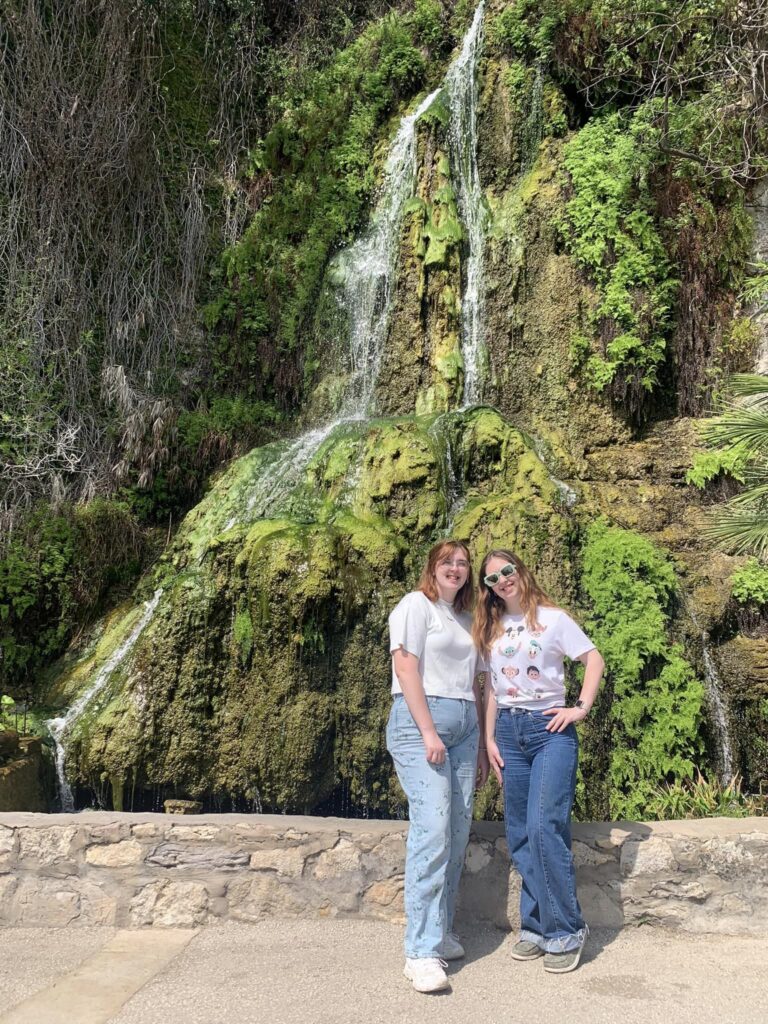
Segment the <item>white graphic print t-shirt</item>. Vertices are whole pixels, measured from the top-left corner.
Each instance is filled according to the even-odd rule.
[[[530,710],[541,710],[565,705],[564,657],[574,660],[589,651],[595,646],[567,613],[558,608],[538,607],[536,618],[536,627],[529,630],[526,626],[524,615],[505,615],[502,619],[504,633],[492,643],[487,666],[498,707],[518,707]]]

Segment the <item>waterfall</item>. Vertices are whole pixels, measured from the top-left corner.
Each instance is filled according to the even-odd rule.
[[[373,397],[388,329],[396,278],[401,226],[405,204],[413,194],[416,175],[416,122],[435,100],[441,90],[435,90],[409,115],[403,118],[386,162],[384,183],[380,199],[371,218],[370,226],[363,236],[337,258],[336,262],[344,281],[344,302],[349,318],[349,349],[352,374],[342,405],[342,421],[363,419],[372,413]]]
[[[102,666],[89,686],[62,717],[55,718],[45,722],[55,746],[55,764],[61,808],[62,812],[73,812],[75,808],[74,796],[66,778],[65,770],[66,754],[64,739],[91,701],[104,687],[114,672],[132,649],[145,628],[151,620],[162,594],[162,589],[157,589],[150,600],[146,602],[143,614],[129,635]]]
[[[702,630],[701,634],[704,668],[710,707],[717,733],[721,763],[720,768],[720,779],[723,786],[727,786],[734,778],[734,765],[731,741],[726,708],[722,695],[722,683],[710,650],[708,633]]]
[[[351,374],[341,401],[341,411],[336,418],[305,433],[290,443],[283,453],[258,476],[248,498],[244,515],[237,513],[228,519],[226,530],[242,520],[249,522],[268,515],[280,501],[298,485],[310,460],[334,430],[344,424],[363,420],[373,412],[373,398],[389,324],[396,275],[401,226],[406,203],[413,193],[416,174],[416,122],[434,101],[440,90],[435,90],[424,99],[412,113],[403,117],[386,161],[382,188],[367,230],[359,239],[335,258],[334,263],[343,283],[342,302],[348,317],[348,349]]]
[[[300,484],[305,469],[324,441],[341,425],[362,421],[375,413],[374,396],[388,331],[396,281],[401,228],[405,206],[413,194],[417,171],[416,152],[416,124],[443,89],[435,90],[402,119],[385,163],[384,180],[367,229],[357,241],[337,255],[332,263],[342,284],[340,299],[348,322],[347,341],[350,374],[341,400],[339,415],[331,421],[315,427],[289,443],[278,457],[258,473],[247,499],[245,511],[235,510],[228,518],[225,528],[267,516]],[[459,54],[448,70],[443,85],[450,112],[449,147],[459,209],[468,239],[468,256],[465,267],[466,279],[462,301],[462,346],[465,369],[464,407],[479,401],[484,350],[482,338],[482,258],[486,213],[481,191],[476,156],[477,63],[482,40],[481,32],[484,4],[480,2]]]
[[[481,1],[476,10],[472,24],[463,42],[461,53],[446,75],[447,103],[450,111],[449,148],[452,172],[456,183],[458,206],[468,241],[468,255],[465,267],[466,277],[462,300],[462,351],[464,363],[464,381],[463,408],[481,401],[483,366],[485,355],[482,324],[483,282],[482,270],[486,211],[480,184],[477,162],[477,66],[482,44],[482,28],[484,5]]]
[[[723,685],[711,653],[709,635],[702,627],[688,600],[683,596],[683,606],[701,638],[706,687],[711,720],[716,734],[720,764],[720,781],[725,787],[732,781],[735,771],[731,739],[726,706],[723,697]]]

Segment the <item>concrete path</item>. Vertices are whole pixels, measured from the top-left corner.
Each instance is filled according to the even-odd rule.
[[[271,920],[252,925],[211,926],[194,933],[171,930],[117,932],[113,929],[0,930],[0,1024],[191,1024],[395,1024],[553,1024],[761,1024],[768,1020],[768,939],[684,935],[648,928],[593,932],[582,967],[572,975],[547,976],[540,961],[519,964],[508,957],[510,937],[493,929],[466,934],[467,960],[451,965],[452,993],[430,996],[416,994],[402,976],[401,928],[377,922],[330,920]]]

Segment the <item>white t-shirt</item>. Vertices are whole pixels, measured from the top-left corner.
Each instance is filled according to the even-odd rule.
[[[419,670],[426,695],[448,697],[474,701],[473,682],[478,669],[476,650],[471,635],[471,615],[467,612],[455,612],[451,605],[440,599],[433,603],[422,591],[408,593],[389,615],[390,653],[401,648],[419,658]],[[393,694],[403,693],[394,669],[393,659],[391,690]]]
[[[564,656],[573,660],[593,649],[594,645],[569,615],[559,608],[538,607],[536,618],[538,628],[530,630],[526,627],[524,615],[503,615],[502,622],[505,632],[492,643],[487,664],[479,666],[489,671],[498,707],[519,707],[530,710],[541,710],[565,705]]]

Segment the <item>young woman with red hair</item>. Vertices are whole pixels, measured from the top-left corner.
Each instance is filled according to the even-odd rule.
[[[544,970],[562,974],[577,968],[587,931],[577,897],[571,845],[570,820],[575,789],[578,749],[575,723],[585,719],[596,697],[604,666],[602,656],[572,618],[553,603],[520,559],[507,549],[489,551],[481,566],[473,633],[478,651],[488,670],[490,686],[486,686],[486,737],[490,764],[503,788],[506,834],[510,855],[521,877],[520,935],[511,955],[518,960],[532,960],[544,955]],[[567,708],[563,661],[567,657],[586,666],[580,696],[573,706]]]
[[[452,928],[457,894],[470,829],[476,776],[481,786],[489,772],[485,745],[479,742],[482,729],[482,705],[477,672],[477,655],[471,632],[472,576],[468,547],[460,542],[448,540],[435,545],[430,551],[417,588],[402,599],[389,617],[393,704],[387,727],[387,746],[409,804],[409,828],[405,868],[406,954],[405,974],[418,992],[435,992],[449,987],[444,960],[461,958],[465,953]]]

